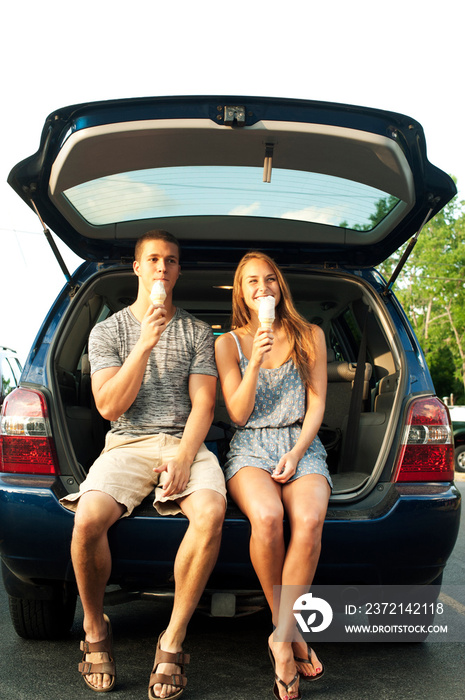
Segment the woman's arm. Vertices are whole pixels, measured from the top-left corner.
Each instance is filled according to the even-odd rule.
[[[254,408],[256,390],[259,373],[265,354],[271,349],[273,342],[273,334],[259,329],[254,337],[251,357],[243,377],[240,370],[238,350],[234,339],[229,333],[220,336],[216,342],[215,350],[216,360],[224,400],[231,420],[238,425],[242,426],[246,424]]]
[[[290,452],[283,456],[272,475],[278,483],[286,483],[296,471],[298,463],[316,436],[323,420],[325,408],[327,383],[327,357],[325,337],[321,328],[315,327],[314,332],[315,354],[315,361],[312,373],[312,389],[308,388],[306,394],[306,411],[299,438]]]

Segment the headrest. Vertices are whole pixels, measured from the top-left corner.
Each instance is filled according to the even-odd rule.
[[[330,382],[354,382],[357,363],[341,362],[333,362],[327,364],[328,380]],[[364,382],[370,381],[372,370],[371,364],[367,363],[366,362],[365,367]]]

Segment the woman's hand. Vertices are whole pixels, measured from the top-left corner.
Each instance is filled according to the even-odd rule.
[[[295,474],[299,461],[299,459],[292,452],[288,452],[282,457],[271,475],[276,482],[283,484],[288,482],[291,477]]]
[[[258,366],[261,366],[265,358],[266,353],[270,352],[274,341],[274,336],[272,331],[269,331],[258,328],[253,340],[252,350],[250,362]]]

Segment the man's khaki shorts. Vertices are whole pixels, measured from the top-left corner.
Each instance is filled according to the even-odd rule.
[[[78,493],[72,494],[60,500],[61,504],[71,510],[76,511],[78,498],[87,491],[100,491],[110,495],[119,503],[125,506],[127,510],[122,517],[128,517],[136,506],[155,489],[154,506],[161,515],[173,515],[182,512],[176,501],[198,490],[207,489],[218,492],[226,499],[225,481],[222,470],[215,455],[202,445],[197,454],[191,467],[189,482],[183,493],[165,497],[162,486],[167,477],[166,472],[159,474],[153,471],[153,467],[158,467],[175,457],[181,439],[162,433],[145,437],[135,437],[121,436],[107,433],[105,447],[90,469]]]

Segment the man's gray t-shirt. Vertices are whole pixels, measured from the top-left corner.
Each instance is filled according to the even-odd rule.
[[[148,361],[141,387],[133,404],[119,419],[111,423],[112,433],[135,436],[155,434],[161,432],[181,437],[182,433],[191,410],[191,404],[188,391],[189,374],[202,374],[218,377],[214,356],[214,342],[212,330],[209,326],[182,309],[177,308],[175,314],[164,330]],[[140,337],[141,325],[131,312],[130,307],[126,307],[94,327],[89,338],[89,357],[92,374],[101,369],[122,366]]]

